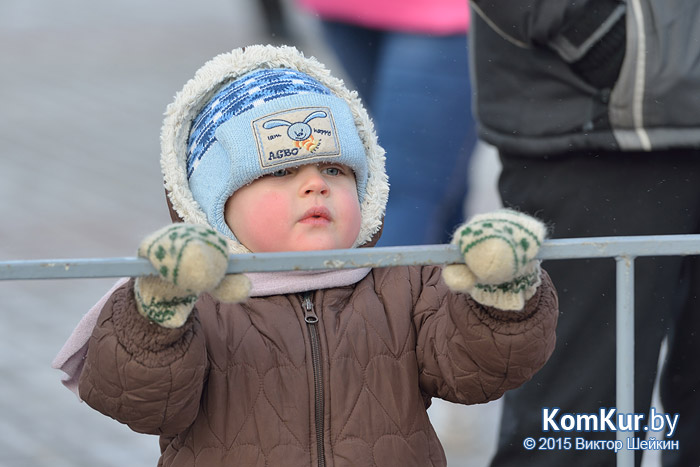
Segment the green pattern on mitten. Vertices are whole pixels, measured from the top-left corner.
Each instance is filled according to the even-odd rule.
[[[148,259],[164,280],[188,290],[198,293],[215,287],[223,276],[221,270],[225,271],[228,259],[227,246],[225,238],[214,230],[206,226],[186,224],[173,224],[157,231],[149,236],[140,244],[138,255]]]
[[[134,291],[138,310],[142,316],[166,328],[177,328],[184,324],[192,310],[194,305],[198,298],[198,294],[188,294],[178,287],[156,276],[146,276],[137,278]]]
[[[525,268],[522,275],[515,278],[511,281],[499,284],[486,284],[476,283],[470,294],[479,303],[505,310],[517,311],[523,309],[527,300],[533,296],[541,283],[541,269],[539,260],[532,260]]]
[[[164,327],[172,328],[182,326],[191,312],[201,292],[216,290],[223,281],[228,263],[227,244],[223,236],[207,226],[184,224],[174,224],[159,230],[148,236],[141,244],[138,251],[139,256],[147,258],[159,274],[136,278],[135,296],[139,312],[148,319]],[[241,302],[247,297],[249,286],[246,290],[247,279],[243,278],[236,283],[243,284],[230,296]]]
[[[490,213],[478,215],[457,229],[452,242],[458,245],[465,260],[465,264],[448,266],[443,273],[444,280],[452,290],[470,295],[477,301],[483,304],[509,310],[522,309],[526,300],[534,294],[540,283],[540,262],[535,258],[546,235],[546,228],[538,219],[508,209],[504,209]]]
[[[509,281],[518,276],[530,261],[534,259],[543,241],[546,231],[544,225],[536,219],[512,210],[504,209],[490,213],[478,215],[462,226],[457,229],[453,242],[458,244],[468,266],[482,283],[497,284]]]

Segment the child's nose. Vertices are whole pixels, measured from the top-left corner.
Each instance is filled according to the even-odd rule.
[[[302,181],[301,183],[300,190],[302,195],[318,194],[327,195],[330,189],[325,179],[317,166],[310,165],[302,168],[300,172]]]

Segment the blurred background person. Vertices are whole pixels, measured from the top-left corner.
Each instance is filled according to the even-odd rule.
[[[288,44],[291,45],[300,39],[293,33],[289,18],[289,13],[285,10],[287,9],[282,0],[257,0],[259,4],[261,16],[270,39],[270,43]]]
[[[468,189],[468,171],[470,159],[476,140],[473,120],[471,116],[471,89],[469,85],[468,46],[469,9],[466,0],[297,0],[301,7],[318,15],[327,44],[337,56],[345,71],[367,106],[387,155],[387,172],[390,178],[391,190],[380,246],[447,243],[454,227],[465,218],[464,205]],[[426,219],[416,227],[415,218]]]
[[[504,205],[538,215],[553,226],[553,238],[700,233],[700,19],[700,2],[655,0],[511,1],[472,0],[471,48],[474,86],[478,89],[475,106],[480,136],[497,147],[503,168],[498,185]],[[542,407],[559,407],[562,413],[592,413],[615,406],[615,266],[612,260],[565,260],[546,264],[559,292],[561,316],[559,321],[557,347],[547,366],[523,387],[505,395],[499,443],[492,466],[549,466],[578,465],[583,457],[586,465],[606,466],[615,465],[615,451],[524,450],[523,439],[542,435]],[[667,350],[659,383],[662,406],[655,410],[680,415],[674,437],[681,449],[662,451],[663,466],[700,465],[700,367],[696,361],[700,351],[700,258],[692,257],[640,257],[635,263],[635,413],[649,414],[662,341],[666,340]],[[615,431],[586,431],[585,439],[615,439]],[[641,451],[636,451],[637,466],[641,460]],[[634,434],[645,439],[646,431]]]

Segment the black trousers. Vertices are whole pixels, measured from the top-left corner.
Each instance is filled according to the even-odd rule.
[[[547,158],[534,158],[500,153],[503,169],[498,183],[504,205],[537,216],[551,226],[551,238],[641,235],[700,234],[700,149],[649,153],[575,153]],[[543,432],[543,407],[560,408],[562,413],[599,413],[600,408],[615,408],[615,303],[615,261],[611,259],[546,260],[543,266],[551,275],[560,299],[560,314],[555,351],[548,363],[532,380],[516,390],[506,393],[497,451],[491,466],[615,466],[615,452],[606,450],[525,450],[523,440],[528,437],[584,438],[588,440],[615,440],[616,432]],[[672,438],[656,437],[678,441],[679,451],[662,451],[664,466],[700,466],[700,256],[682,257],[638,257],[635,264],[635,413],[649,415],[661,343],[667,338],[668,350],[660,380],[662,403],[655,411],[679,415],[678,427]],[[641,463],[641,451],[637,451],[636,464]],[[645,439],[646,432],[635,434]]]

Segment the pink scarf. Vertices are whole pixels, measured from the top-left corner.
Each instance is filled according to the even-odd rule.
[[[258,297],[301,292],[326,288],[347,286],[359,282],[370,272],[370,268],[312,271],[298,271],[263,273],[246,273],[252,284],[251,297]],[[113,292],[126,283],[130,279],[122,278],[85,314],[52,362],[52,368],[63,371],[62,383],[79,397],[78,388],[78,383],[84,364],[84,360],[87,354],[88,342],[102,309]]]

